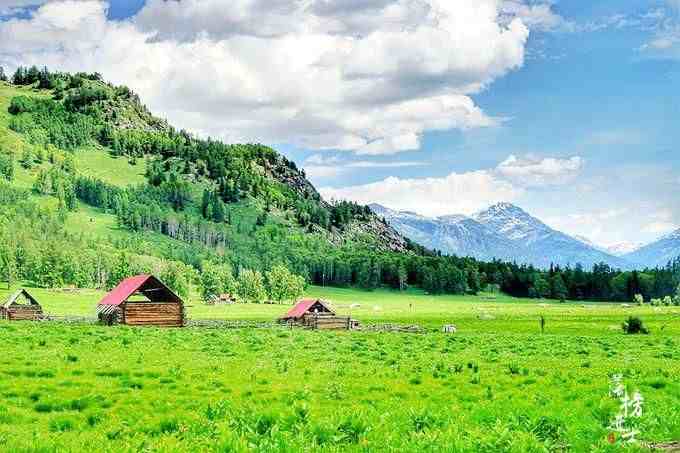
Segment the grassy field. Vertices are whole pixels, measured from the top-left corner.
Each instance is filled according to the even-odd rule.
[[[546,319],[545,332],[559,334],[602,335],[619,335],[622,321],[629,316],[640,316],[650,328],[660,335],[680,335],[680,307],[666,307],[636,306],[632,304],[596,303],[562,303],[512,298],[504,295],[458,296],[429,296],[418,290],[412,290],[402,293],[386,290],[379,290],[370,292],[351,289],[310,287],[305,297],[320,298],[330,301],[339,314],[355,318],[365,323],[386,323],[413,324],[439,329],[445,324],[455,324],[460,330],[481,333],[513,332],[518,333],[536,333],[540,331],[539,320],[542,315]],[[289,309],[291,305],[246,304],[207,306],[201,302],[197,294],[192,294],[187,303],[189,318],[200,320],[240,320],[273,321]],[[95,308],[104,293],[96,290],[63,290],[31,289],[32,293],[40,300],[46,312],[58,316],[94,316]],[[0,291],[0,300],[6,298],[11,291],[3,287]],[[16,284],[12,291],[20,287]]]
[[[631,393],[638,389],[645,398],[644,416],[636,421],[640,439],[652,442],[680,440],[680,308],[624,307],[612,304],[546,304],[503,297],[429,297],[415,291],[404,294],[320,288],[311,288],[308,295],[330,299],[341,313],[350,313],[363,322],[410,322],[430,327],[430,333],[314,332],[284,329],[222,329],[190,328],[175,330],[116,328],[50,323],[0,323],[0,396],[0,450],[11,451],[187,451],[467,451],[471,452],[592,451],[648,451],[640,444],[626,447],[606,441],[619,403],[608,394],[612,374],[621,373]],[[242,319],[271,320],[286,311],[287,306],[265,305],[210,307],[190,301],[189,313],[193,319]],[[54,314],[91,315],[101,293],[96,291],[65,292],[33,290],[48,311]],[[630,314],[641,316],[651,330],[651,335],[626,336],[619,325]],[[434,331],[446,323],[455,323],[460,330],[453,336]],[[546,319],[546,333],[541,335],[538,320],[542,314]]]

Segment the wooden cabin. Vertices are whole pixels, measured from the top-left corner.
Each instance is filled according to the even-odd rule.
[[[139,275],[124,280],[101,300],[97,308],[97,314],[100,322],[107,325],[120,324],[135,326],[181,327],[185,325],[186,318],[183,300],[153,275]]]
[[[43,309],[36,299],[24,289],[21,289],[10,296],[8,300],[4,304],[0,306],[0,319],[12,321],[19,320],[36,321],[43,318]]]
[[[285,315],[279,319],[280,322],[292,325],[297,325],[312,329],[337,330],[350,330],[355,324],[350,317],[339,317],[333,309],[325,302],[319,299],[307,299],[299,302]]]
[[[230,294],[226,293],[219,295],[213,295],[208,298],[205,302],[206,305],[231,305],[236,303],[236,298]]]

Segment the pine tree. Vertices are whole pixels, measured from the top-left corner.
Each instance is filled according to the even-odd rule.
[[[77,197],[73,183],[69,180],[66,180],[63,185],[64,195],[64,201],[67,211],[77,211]]]
[[[21,67],[18,67],[14,74],[12,78],[12,83],[15,85],[24,85],[25,79],[25,73],[24,68],[20,66]]]
[[[408,285],[408,274],[406,269],[404,265],[400,263],[398,270],[398,276],[399,290],[402,291],[406,290],[406,289]]]
[[[0,67],[0,82],[7,82],[8,80],[8,78],[5,72],[3,67],[1,65]]]
[[[38,75],[38,83],[39,81],[38,88],[41,89],[49,89],[53,88],[52,74],[51,76],[46,66],[40,71]]]
[[[552,298],[560,301],[565,300],[568,294],[566,286],[563,279],[561,274],[556,271],[551,279],[551,292]]]
[[[223,202],[219,198],[219,197],[216,193],[212,193],[212,217],[215,222],[220,223],[225,223],[226,218],[225,208]]]
[[[211,193],[208,189],[204,189],[202,197],[201,210],[202,214],[204,218],[208,219],[213,217],[208,215],[208,207],[210,206],[211,202]]]
[[[36,65],[32,66],[26,71],[25,76],[24,84],[26,85],[30,85],[38,81],[39,79],[40,74],[40,70],[39,70]]]

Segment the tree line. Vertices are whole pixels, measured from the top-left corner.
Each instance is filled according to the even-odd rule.
[[[588,271],[581,266],[567,267],[552,266],[549,270],[499,261],[481,262],[471,258],[449,257],[433,253],[420,255],[416,254],[380,253],[358,244],[337,247],[329,244],[323,236],[302,232],[291,234],[288,227],[271,222],[230,225],[228,221],[217,222],[205,218],[205,212],[215,198],[205,191],[199,210],[176,211],[166,192],[141,188],[121,189],[91,178],[76,178],[77,196],[87,203],[116,213],[120,224],[131,230],[159,233],[202,249],[217,250],[237,266],[245,265],[264,272],[272,262],[282,261],[315,285],[353,286],[370,289],[386,286],[396,289],[418,286],[433,294],[475,294],[483,290],[495,288],[516,297],[582,300],[607,300],[630,301],[638,294],[649,300],[673,294],[680,282],[680,258],[661,268],[642,271],[623,272],[603,263]],[[223,206],[225,219],[230,217],[228,204]]]

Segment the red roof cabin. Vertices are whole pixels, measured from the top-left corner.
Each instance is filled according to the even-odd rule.
[[[181,298],[155,277],[151,275],[139,275],[124,280],[100,301],[97,308],[97,314],[100,322],[107,325],[120,324],[135,326],[183,327],[186,320],[184,304]]]
[[[349,330],[352,325],[352,320],[348,317],[338,317],[336,313],[327,302],[317,299],[306,299],[300,301],[283,316],[279,320],[280,322],[315,329]]]

